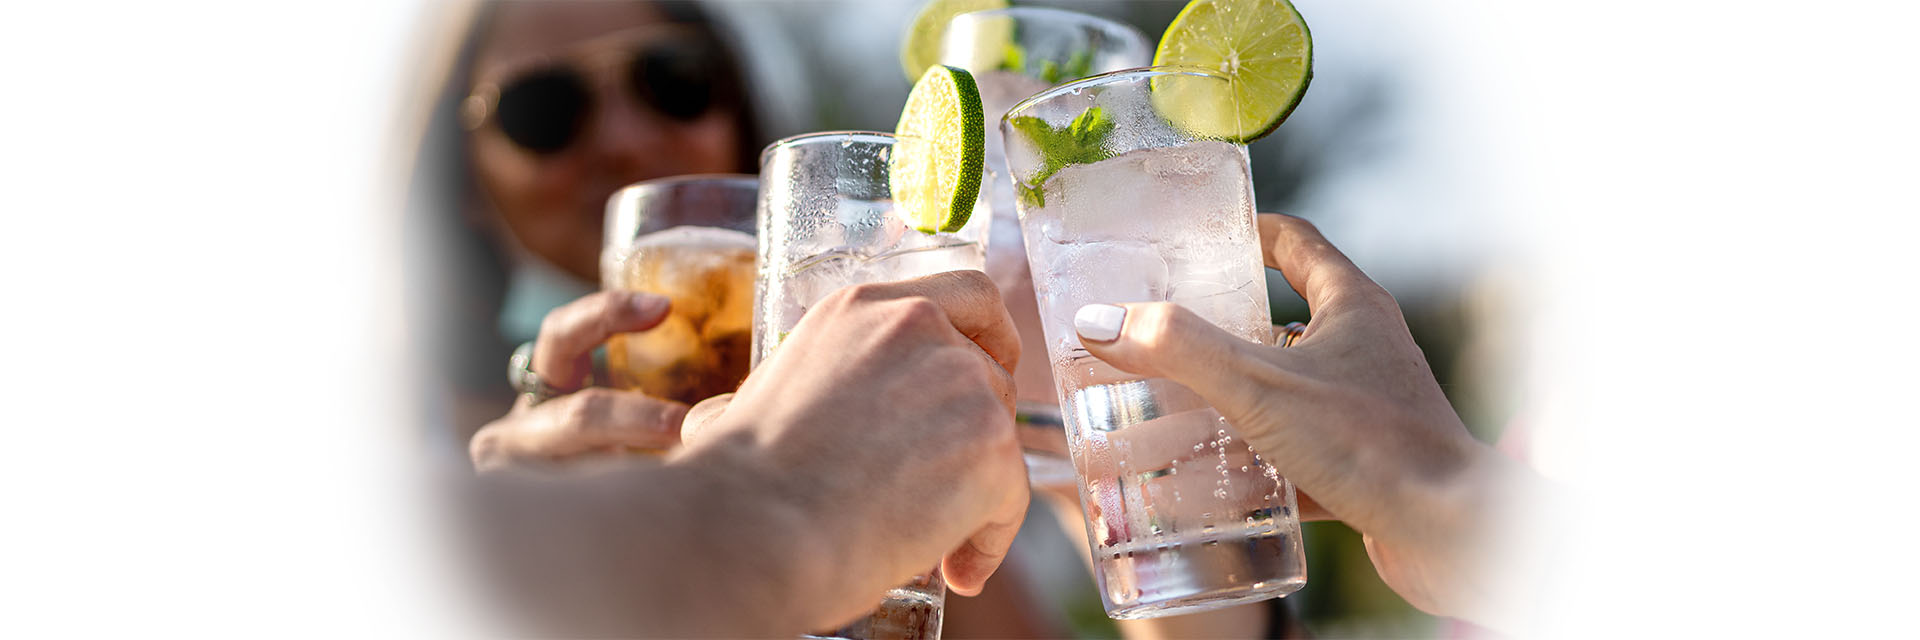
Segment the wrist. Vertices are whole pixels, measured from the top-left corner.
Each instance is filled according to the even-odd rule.
[[[1407,474],[1395,489],[1394,525],[1371,533],[1376,562],[1389,556],[1398,581],[1394,589],[1410,591],[1409,600],[1423,603],[1420,608],[1434,614],[1480,621],[1493,586],[1484,554],[1500,546],[1494,538],[1500,517],[1505,469],[1498,453],[1463,434],[1459,442],[1450,443],[1446,464],[1429,465],[1424,474]]]
[[[789,473],[784,473],[744,431],[737,431],[683,448],[670,457],[668,464],[699,474],[710,489],[704,516],[696,530],[733,538],[722,552],[740,560],[730,575],[715,575],[717,582],[740,592],[733,597],[756,604],[747,617],[762,623],[761,633],[797,634],[826,626],[820,619],[824,608],[820,599],[846,592],[840,569],[844,563],[816,505],[801,493]]]

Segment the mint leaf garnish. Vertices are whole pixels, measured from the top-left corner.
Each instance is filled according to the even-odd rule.
[[[1090,75],[1092,60],[1092,50],[1082,49],[1074,54],[1067,62],[1063,69],[1063,76],[1068,79],[1080,79]]]
[[[1039,73],[1039,78],[1050,85],[1056,85],[1062,83],[1061,68],[1054,60],[1045,60]]]
[[[1030,206],[1046,206],[1042,187],[1050,177],[1066,166],[1097,162],[1113,155],[1104,147],[1115,126],[1114,121],[1106,115],[1103,108],[1097,106],[1088,109],[1064,127],[1055,127],[1036,117],[1030,116],[1015,117],[1010,121],[1016,131],[1030,139],[1039,152],[1042,167],[1031,179],[1017,184],[1020,199]]]
[[[1030,75],[1046,82],[1051,85],[1055,85],[1089,76],[1091,71],[1093,51],[1086,49],[1077,50],[1064,64],[1052,59],[1038,60],[1037,69],[1029,63],[1026,49],[1016,42],[1008,42],[1003,45],[1001,61],[998,70]]]
[[[1025,49],[1016,42],[1006,42],[1003,47],[1002,59],[1000,70],[1018,73],[1025,73]]]

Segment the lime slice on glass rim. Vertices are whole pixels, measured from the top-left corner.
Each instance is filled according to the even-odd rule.
[[[952,18],[960,14],[978,11],[1008,8],[1009,0],[934,0],[923,7],[910,25],[904,36],[901,49],[901,64],[908,79],[919,78],[925,70],[939,63],[941,56],[944,35]]]
[[[938,65],[928,68],[911,90],[895,131],[896,141],[889,160],[889,184],[899,216],[909,225],[924,233],[956,232],[965,225],[976,203],[984,166],[985,127],[981,99],[974,79],[967,71],[951,66]]]
[[[1298,105],[1311,80],[1312,42],[1306,23],[1287,0],[1193,0],[1177,16],[1160,39],[1153,65],[1196,67],[1218,72],[1228,77],[1227,83],[1168,80],[1154,83],[1154,105],[1164,117],[1193,135],[1242,143],[1266,136],[1279,126]]]

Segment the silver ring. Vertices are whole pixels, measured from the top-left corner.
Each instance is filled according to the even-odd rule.
[[[518,346],[510,357],[508,375],[509,381],[514,390],[529,399],[529,405],[535,405],[567,393],[545,383],[538,374],[531,370],[531,360],[533,349],[533,342],[525,342]]]

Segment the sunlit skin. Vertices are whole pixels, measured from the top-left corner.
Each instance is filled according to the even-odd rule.
[[[470,86],[505,83],[533,68],[561,60],[588,75],[595,105],[580,136],[566,149],[546,156],[516,146],[492,123],[470,132],[472,167],[481,188],[515,241],[534,255],[583,280],[596,281],[605,202],[615,190],[635,182],[674,175],[737,172],[738,114],[732,108],[716,107],[691,122],[679,122],[651,109],[625,88],[621,65],[637,43],[667,18],[645,3],[593,2],[503,2],[491,27],[480,36]]]

